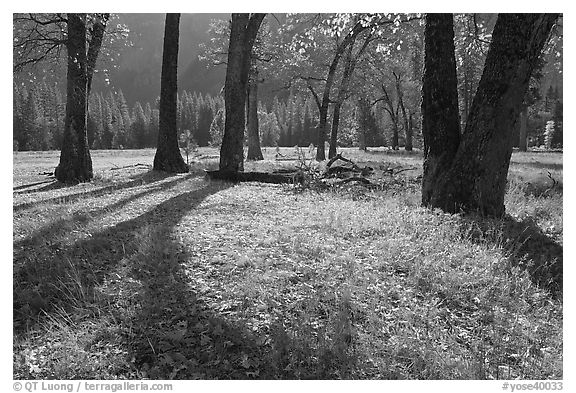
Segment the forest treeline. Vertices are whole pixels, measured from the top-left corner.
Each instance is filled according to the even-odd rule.
[[[399,24],[396,32],[384,34],[380,31],[355,36],[355,41],[339,54],[338,48],[331,39],[330,17],[320,15],[313,18],[304,14],[287,17],[283,27],[264,21],[255,45],[255,61],[252,67],[259,86],[257,111],[260,145],[268,146],[318,145],[318,130],[322,127],[327,138],[334,129],[337,147],[387,146],[395,149],[402,148],[423,148],[420,108],[424,49],[423,26],[418,20]],[[156,147],[159,122],[159,96],[149,96],[147,102],[134,100],[130,91],[123,93],[120,81],[111,81],[107,89],[95,88],[88,97],[89,105],[87,124],[88,144],[89,149],[132,149]],[[38,69],[31,68],[26,72],[14,73],[13,116],[13,151],[61,149],[65,114],[66,85],[61,79],[37,75]],[[521,118],[513,132],[513,144],[518,147],[523,139],[530,146],[562,147],[563,136],[561,59],[556,48],[551,47],[546,49],[531,78],[529,93],[525,98]],[[456,14],[454,18],[454,35],[460,120],[463,126],[466,122],[479,81],[496,15],[488,14]],[[198,146],[220,146],[224,127],[224,94],[213,95],[179,89],[177,100],[177,132],[180,137],[187,129]],[[210,40],[200,44],[198,60],[210,67],[225,64],[230,31],[228,21],[214,19],[207,34]],[[334,63],[339,55],[343,65],[334,69],[332,87],[327,84],[327,58]],[[112,29],[105,37],[121,42]],[[182,83],[191,76],[184,73],[178,83]],[[104,65],[112,56],[103,53]],[[106,48],[115,47],[108,41]]]
[[[91,149],[136,149],[156,147],[159,122],[159,98],[151,102],[137,102],[130,108],[121,89],[116,92],[111,90],[106,93],[94,92],[89,99],[89,112],[87,124],[88,143]],[[49,84],[44,81],[38,84],[22,85],[13,84],[13,151],[36,151],[61,149],[65,109],[65,97],[57,84]],[[318,116],[312,98],[300,95],[292,95],[285,99],[274,98],[269,105],[260,102],[258,111],[261,146],[308,146],[315,143]],[[184,135],[186,130],[190,131],[194,143],[202,147],[220,145],[224,128],[224,99],[220,96],[183,91],[178,97],[177,114],[177,128],[179,137]],[[363,109],[360,104],[355,108],[348,108],[355,116],[345,120],[339,138],[339,146],[358,146],[358,130],[362,128],[367,146],[383,146],[391,137],[385,129],[386,120],[382,115],[378,116],[370,107]]]
[[[111,90],[106,93],[94,92],[90,98],[87,128],[89,146],[93,149],[136,149],[156,147],[158,129],[159,99],[143,103],[137,102],[130,108],[121,89],[117,93]],[[65,99],[58,85],[44,83],[24,85],[13,84],[13,151],[61,150],[63,125],[65,114]],[[318,122],[318,115],[311,98],[300,95],[293,95],[284,100],[275,97],[269,105],[259,104],[259,127],[262,146],[278,146],[282,147],[305,146],[316,143],[316,126]],[[189,130],[197,146],[220,146],[224,123],[224,102],[223,97],[184,91],[178,95],[178,113],[177,120],[178,136]],[[366,139],[366,146],[386,146],[391,144],[393,136],[389,121],[383,112],[364,106],[360,102],[355,105],[346,103],[346,112],[352,115],[344,119],[338,139],[338,145],[344,147],[358,146],[360,129]],[[554,131],[550,143],[551,147],[558,148],[563,146],[563,104],[557,88],[551,86],[545,96],[538,96],[530,108],[527,128],[532,130],[529,145],[534,146],[547,145],[547,122],[554,121]],[[421,132],[414,135],[414,147],[421,148],[422,144]],[[404,136],[401,132],[398,143],[404,147]],[[415,129],[420,130],[417,123]]]

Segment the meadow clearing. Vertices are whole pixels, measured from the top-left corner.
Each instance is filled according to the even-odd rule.
[[[150,171],[155,150],[93,151],[94,181],[65,187],[48,175],[58,163],[59,152],[15,152],[13,156],[13,209],[14,379],[311,379],[563,379],[563,343],[562,264],[563,260],[562,153],[552,152],[513,153],[506,199],[507,216],[499,220],[467,215],[450,215],[420,207],[421,154],[401,151],[342,149],[344,156],[375,168],[408,168],[397,175],[379,174],[382,187],[375,191],[353,184],[326,190],[260,183],[234,184],[204,179],[204,169],[217,169],[218,150],[203,147],[191,156],[191,173],[172,175]],[[276,161],[276,149],[266,148],[264,162],[246,162],[245,170],[269,170],[294,165],[296,161]],[[294,156],[294,148],[281,148],[284,157]]]

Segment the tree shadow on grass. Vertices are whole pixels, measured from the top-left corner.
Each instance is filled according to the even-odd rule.
[[[539,287],[549,291],[553,298],[561,298],[563,290],[563,246],[547,235],[540,229],[535,221],[530,219],[519,221],[508,215],[501,220],[494,220],[470,218],[474,223],[475,230],[468,233],[474,239],[490,240],[505,249],[511,267],[517,267],[527,272],[532,282]]]
[[[29,253],[32,248],[39,248],[38,252],[41,253],[43,247],[48,247],[52,249],[59,249],[63,246],[58,242],[51,241],[61,235],[67,234],[77,226],[85,224],[103,215],[116,211],[129,204],[150,194],[168,189],[185,180],[189,179],[193,176],[189,174],[184,176],[179,176],[170,181],[161,183],[147,188],[140,192],[132,193],[127,197],[116,202],[102,207],[74,212],[71,216],[59,218],[53,221],[41,228],[35,231],[30,235],[14,243],[14,248],[15,252],[14,257],[15,263],[18,259],[18,256]],[[87,193],[87,199],[93,195]]]
[[[173,174],[157,171],[149,171],[143,174],[139,174],[129,177],[127,181],[115,183],[107,186],[89,191],[82,191],[77,193],[71,194],[19,204],[13,207],[14,213],[28,209],[40,204],[56,202],[59,203],[70,203],[82,199],[93,197],[99,197],[117,191],[161,181],[170,177],[183,177],[179,174]],[[76,186],[72,185],[67,185],[58,181],[54,182],[40,188],[25,193],[31,193],[42,192],[64,188],[72,188]]]
[[[35,244],[31,238],[15,244],[14,261],[14,314],[16,331],[30,325],[40,313],[46,314],[55,306],[66,305],[65,293],[75,286],[91,297],[95,286],[100,284],[110,270],[116,268],[120,260],[133,253],[135,233],[141,228],[148,225],[161,225],[165,222],[175,225],[186,212],[192,209],[208,195],[219,191],[222,187],[215,183],[206,185],[199,189],[184,193],[159,204],[149,211],[131,220],[121,222],[114,226],[100,232],[92,233],[90,237],[78,241],[70,246],[50,247],[39,250],[31,250],[28,246]],[[174,201],[183,199],[190,202],[186,209],[175,210],[170,207]],[[38,239],[52,228],[45,228],[40,232],[32,237]]]
[[[283,316],[268,327],[254,332],[244,321],[251,316],[232,319],[202,299],[206,297],[234,298],[235,293],[227,294],[225,288],[217,292],[203,293],[205,271],[195,272],[196,260],[172,235],[170,224],[144,228],[139,238],[140,246],[129,263],[126,276],[141,284],[137,299],[138,309],[125,324],[132,327],[130,334],[126,339],[135,363],[142,378],[161,379],[321,379],[346,377],[356,361],[346,348],[341,348],[345,339],[341,339],[335,344],[326,342],[325,332],[319,332],[322,338],[317,337],[310,327],[310,321],[303,318],[298,320],[298,326],[293,334],[288,334],[282,322]],[[333,336],[338,329],[330,325]]]
[[[242,379],[265,378],[273,373],[270,366],[265,360],[267,352],[264,345],[243,322],[229,320],[205,302],[197,291],[201,284],[196,281],[190,265],[194,258],[172,237],[170,224],[145,228],[141,233],[141,245],[132,258],[127,269],[127,276],[141,285],[136,299],[137,309],[124,324],[132,327],[130,333],[125,336],[127,346],[141,377],[155,379]],[[184,199],[175,203],[187,204]]]
[[[42,184],[49,183],[53,183],[56,181],[53,179],[48,179],[43,181],[26,184],[21,185],[19,186],[13,187],[13,192],[17,194],[34,192],[36,191],[29,191],[23,190],[25,191],[19,191],[21,190]]]
[[[14,271],[14,338],[16,343],[25,338],[30,330],[52,318],[61,319],[63,309],[68,320],[78,322],[92,319],[96,320],[107,314],[120,323],[122,330],[120,343],[116,340],[111,344],[125,347],[128,351],[127,364],[132,363],[138,376],[157,379],[231,379],[266,378],[272,374],[264,347],[242,323],[229,321],[201,300],[194,285],[195,279],[188,274],[193,259],[174,235],[174,228],[208,196],[229,187],[229,183],[203,182],[201,188],[185,192],[162,202],[149,211],[135,218],[118,224],[61,249],[51,249],[41,255],[24,249],[14,255],[20,266]],[[97,339],[99,345],[107,339],[105,335]],[[77,375],[79,379],[90,375]]]

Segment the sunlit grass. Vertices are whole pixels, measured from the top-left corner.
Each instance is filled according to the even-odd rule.
[[[14,190],[14,215],[14,377],[31,379],[149,378],[168,379],[225,378],[541,379],[562,379],[562,302],[530,266],[561,258],[562,232],[562,187],[551,188],[547,170],[561,182],[561,154],[546,158],[544,170],[536,167],[542,154],[514,155],[506,207],[511,217],[506,221],[445,214],[419,207],[419,170],[409,172],[384,191],[367,192],[360,186],[334,191],[295,190],[290,186],[210,182],[197,175],[159,176],[142,167],[112,168],[151,162],[151,151],[125,154],[94,153],[97,181],[74,187],[53,189],[41,184]],[[14,187],[19,187],[46,179],[36,174],[39,166],[51,167],[58,154],[15,156]],[[366,154],[351,148],[343,153],[358,162],[421,167],[421,155],[381,151]],[[246,169],[275,168],[274,149],[267,149],[265,163],[248,163]],[[197,169],[216,164],[216,160],[197,157]],[[200,154],[211,156],[216,150],[201,149]],[[521,178],[530,174],[530,186]],[[282,149],[286,156],[294,149]]]

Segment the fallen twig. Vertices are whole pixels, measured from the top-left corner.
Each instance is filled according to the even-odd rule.
[[[405,171],[409,171],[419,169],[415,167],[410,167],[412,168],[405,168],[398,171],[393,174],[396,175],[400,173]]]
[[[112,170],[117,170],[131,168],[141,166],[143,166],[149,169],[150,165],[139,163],[136,164],[120,167],[116,166],[116,165],[112,168],[109,169]]]
[[[277,156],[275,159],[277,161],[294,161],[299,160],[299,157],[285,157],[281,158]]]
[[[351,176],[353,177],[343,178],[345,179],[340,179],[332,183],[334,185],[339,185],[349,183],[354,181],[359,182],[366,185],[375,185],[367,179],[363,177],[359,176]]]
[[[558,182],[554,179],[550,171],[548,171],[548,176],[552,181],[553,182],[551,187],[548,189],[552,189],[556,186]]]

